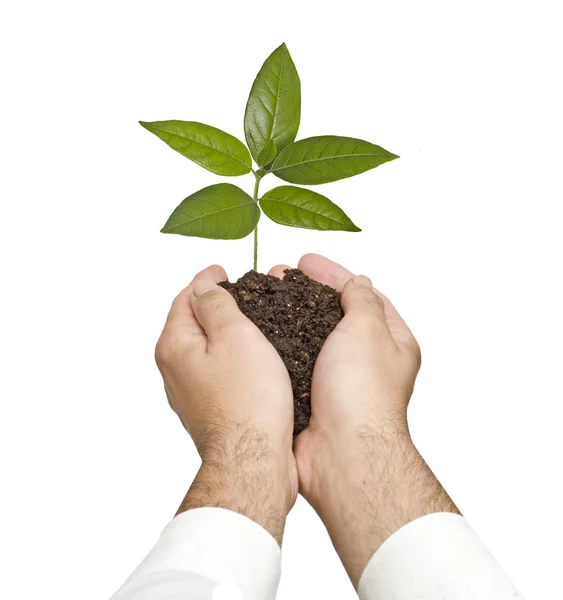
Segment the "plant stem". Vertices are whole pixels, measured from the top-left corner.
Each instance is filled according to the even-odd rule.
[[[259,175],[255,174],[255,178],[256,178],[254,187],[254,191],[253,198],[255,202],[258,202],[258,197],[259,185],[261,178]]]
[[[254,260],[253,267],[254,271],[257,271],[258,267],[258,227],[257,225],[254,231]]]
[[[258,266],[258,224],[254,231],[254,256],[253,269],[257,272]],[[258,199],[259,185],[261,178],[255,173],[255,182],[253,198],[256,203],[258,203]]]

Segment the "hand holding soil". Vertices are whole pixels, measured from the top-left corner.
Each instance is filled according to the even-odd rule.
[[[310,253],[301,259],[296,270],[279,264],[266,275],[250,272],[236,284],[228,283],[225,271],[216,265],[202,271],[174,302],[156,350],[157,360],[171,405],[194,440],[203,464],[179,511],[204,506],[218,506],[237,511],[260,524],[281,542],[286,516],[300,491],[324,522],[352,581],[356,584],[366,564],[383,541],[404,524],[431,512],[458,512],[409,439],[407,409],[420,363],[420,351],[414,336],[389,300],[374,289],[368,277],[356,275],[327,259]]]
[[[202,466],[179,512],[198,506],[219,506],[240,512],[263,526],[277,539],[281,540],[285,518],[297,496],[297,476],[294,457],[292,453],[293,406],[290,380],[282,361],[273,347],[253,324],[239,311],[233,298],[216,283],[226,280],[226,272],[216,264],[204,270],[175,298],[156,348],[156,360],[164,380],[165,389],[170,404],[191,436],[202,459]]]

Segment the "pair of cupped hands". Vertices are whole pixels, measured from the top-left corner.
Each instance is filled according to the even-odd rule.
[[[293,397],[289,374],[276,350],[250,320],[241,313],[231,295],[216,284],[228,278],[223,268],[215,265],[202,270],[175,299],[156,349],[156,360],[163,377],[168,401],[193,439],[203,463],[179,511],[201,506],[219,506],[240,512],[263,526],[281,543],[285,519],[299,491],[321,516],[351,577],[355,583],[374,550],[406,519],[414,517],[406,514],[389,519],[382,511],[401,512],[403,475],[399,464],[392,468],[395,460],[406,469],[419,459],[407,431],[407,407],[420,364],[420,351],[414,336],[389,300],[372,286],[372,282],[319,255],[306,254],[297,265],[306,275],[339,291],[344,316],[324,344],[315,365],[311,391],[312,413],[309,427],[293,441]],[[270,270],[270,274],[280,278],[288,266],[278,265]]]

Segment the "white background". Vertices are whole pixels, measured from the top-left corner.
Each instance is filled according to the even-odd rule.
[[[2,460],[0,596],[12,599],[95,600],[109,597],[148,551],[176,509],[200,463],[190,440],[167,407],[152,352],[171,300],[201,267],[220,262],[235,279],[251,267],[252,241],[214,242],[158,233],[171,211],[186,195],[219,179],[174,152],[138,125],[137,120],[186,119],[213,124],[243,139],[242,117],[249,88],[265,57],[285,40],[302,78],[303,107],[300,137],[331,133],[365,138],[400,155],[401,159],[359,177],[315,188],[340,204],[364,232],[357,234],[308,232],[261,222],[261,269],[279,262],[294,264],[304,252],[320,252],[371,278],[395,302],[423,346],[423,367],[411,406],[410,419],[415,442],[448,491],[528,600],[560,597],[563,531],[561,469],[563,292],[561,284],[562,124],[561,58],[563,51],[558,2],[483,1],[459,2],[162,2],[5,2],[0,15],[1,74],[1,330],[2,354],[0,439]],[[318,519],[301,499],[287,521],[280,599],[356,597]],[[252,175],[233,181],[250,191]]]

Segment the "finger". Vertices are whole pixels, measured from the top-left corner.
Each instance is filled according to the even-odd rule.
[[[315,254],[306,254],[300,260],[298,264],[298,268],[309,277],[333,288],[340,292],[342,291],[346,282],[355,275],[342,266],[322,256]]]
[[[230,335],[234,327],[249,323],[248,319],[241,313],[236,302],[230,293],[220,287],[211,279],[202,279],[195,283],[192,290],[191,303],[195,317],[205,333],[209,342],[214,343]]]
[[[381,296],[374,291],[371,280],[365,276],[360,275],[354,277],[347,282],[342,292],[341,304],[345,314],[339,326],[357,335],[390,335],[389,329],[386,318],[384,302]]]
[[[347,281],[353,277],[353,273],[349,271],[340,265],[322,256],[315,254],[307,254],[300,259],[298,266],[305,274],[314,279],[332,287],[338,291],[342,290]],[[409,350],[414,352],[420,361],[420,351],[415,338],[411,331],[394,306],[386,296],[377,290],[375,290],[384,301],[385,313],[389,329],[395,340],[399,344],[406,346]]]
[[[283,279],[285,271],[291,269],[291,267],[287,265],[280,264],[280,265],[273,266],[267,274],[276,277],[280,279]]]
[[[384,303],[386,317],[389,328],[393,337],[398,345],[407,349],[414,354],[418,362],[420,363],[420,349],[414,336],[410,329],[397,310],[388,298],[384,295],[378,292]]]
[[[227,280],[227,275],[224,269],[218,265],[211,265],[197,274],[189,285],[180,292],[176,297],[173,302],[166,322],[165,329],[172,329],[177,334],[189,336],[193,336],[195,340],[201,339],[205,340],[205,333],[195,317],[191,303],[192,289],[197,282],[203,280],[210,280],[216,283]]]

